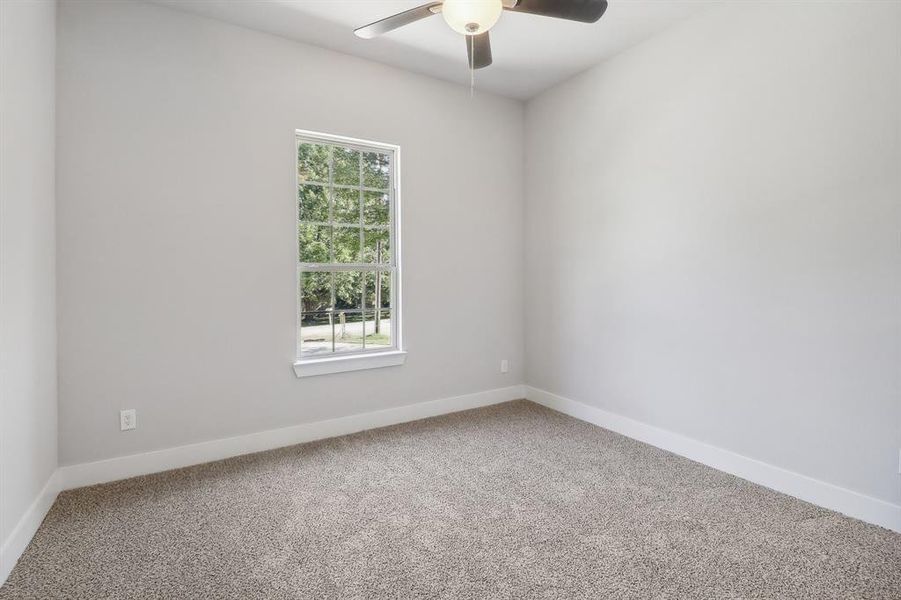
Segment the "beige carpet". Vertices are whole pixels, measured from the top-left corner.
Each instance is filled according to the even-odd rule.
[[[901,598],[901,535],[827,511],[523,401],[506,404],[62,494],[0,593],[4,599],[98,599],[503,598]]]

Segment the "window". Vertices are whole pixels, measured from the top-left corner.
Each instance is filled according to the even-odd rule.
[[[397,190],[399,148],[391,145],[298,131],[297,140],[298,327],[296,373],[302,376],[401,364],[404,360],[400,332],[399,204]]]

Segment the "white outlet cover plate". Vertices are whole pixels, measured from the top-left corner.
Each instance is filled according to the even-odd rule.
[[[120,410],[120,431],[132,430],[136,428],[136,411],[133,409],[126,410]]]

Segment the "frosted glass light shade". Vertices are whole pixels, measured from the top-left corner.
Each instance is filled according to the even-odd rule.
[[[442,14],[445,20],[452,29],[464,35],[474,35],[486,32],[497,22],[503,10],[502,0],[445,0],[442,6]]]

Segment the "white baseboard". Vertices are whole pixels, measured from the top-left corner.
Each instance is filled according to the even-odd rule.
[[[88,463],[59,467],[61,489],[65,490],[209,462],[246,454],[353,433],[361,431],[504,402],[526,397],[522,385],[507,387],[333,419],[155,451]]]
[[[30,542],[55,500],[60,490],[59,483],[58,471],[55,471],[48,480],[43,488],[7,538],[0,546],[0,587],[4,583],[15,565]]]
[[[524,386],[527,399],[568,415],[690,459],[766,487],[843,514],[896,531],[901,533],[901,506],[897,505],[794,472],[714,446],[691,438],[613,413],[530,386]]]

